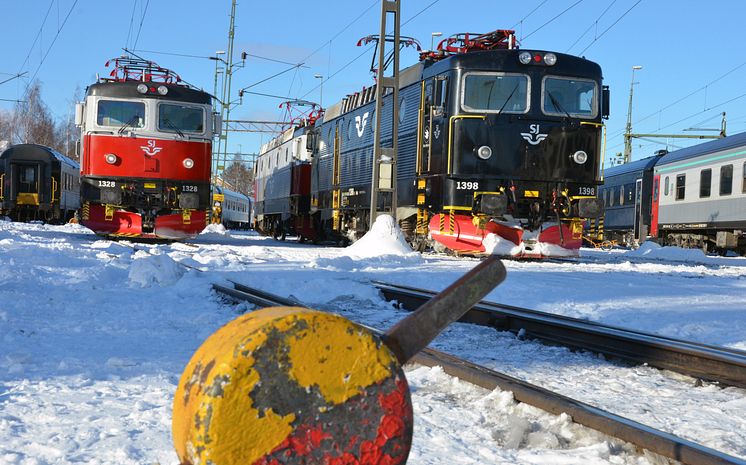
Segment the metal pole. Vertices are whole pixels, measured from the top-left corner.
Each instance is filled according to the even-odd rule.
[[[627,118],[627,122],[624,139],[625,140],[624,157],[624,163],[628,163],[631,161],[632,149],[631,138],[632,140],[632,111],[634,80],[634,75],[636,70],[642,69],[642,66],[637,65],[632,67],[632,76],[630,88],[629,102]]]
[[[231,15],[228,40],[227,60],[226,65],[225,78],[223,81],[222,106],[221,112],[222,120],[228,121],[230,113],[230,97],[233,66],[234,43],[235,31],[235,21],[237,0],[232,0]],[[225,170],[225,165],[227,158],[228,133],[226,124],[224,122],[221,135],[223,154],[223,170]]]
[[[378,46],[378,63],[376,93],[374,147],[372,170],[370,217],[370,227],[374,223],[379,213],[390,213],[396,220],[397,198],[397,153],[398,147],[399,71],[400,29],[400,0],[382,0],[380,32]],[[383,100],[387,89],[391,89],[392,145],[389,149],[382,146],[382,129]],[[394,14],[393,68],[391,77],[385,77],[387,17],[388,14]],[[387,208],[385,198],[383,208],[379,211],[378,202],[380,193],[390,193],[390,200]],[[382,183],[381,174],[384,174]]]

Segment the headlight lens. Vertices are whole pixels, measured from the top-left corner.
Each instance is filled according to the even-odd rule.
[[[162,85],[157,88],[157,92],[161,95],[166,95],[168,92],[168,88],[165,86]]]
[[[579,150],[574,153],[571,157],[577,164],[583,164],[587,161],[588,157],[587,153],[585,151]]]
[[[530,63],[532,59],[532,56],[530,52],[524,51],[519,54],[519,60],[522,64],[526,65]]]
[[[544,61],[546,65],[552,66],[556,64],[557,60],[557,56],[553,53],[546,53],[544,56]]]
[[[137,91],[142,94],[146,94],[148,91],[148,86],[145,84],[142,83],[137,85]]]
[[[193,168],[194,164],[194,162],[191,158],[187,158],[183,160],[183,166],[188,169],[189,169]]]
[[[107,153],[109,154],[105,154],[105,161],[110,164],[114,164],[117,162],[118,158],[115,154],[111,153]]]
[[[482,146],[477,149],[476,154],[479,158],[485,160],[489,159],[492,155],[492,149],[488,146]]]

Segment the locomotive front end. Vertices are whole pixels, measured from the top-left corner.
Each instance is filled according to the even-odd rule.
[[[210,206],[211,141],[213,136],[211,98],[209,94],[180,84],[178,76],[151,63],[130,59],[117,59],[112,77],[91,85],[78,113],[82,132],[81,192],[83,203],[81,222],[98,234],[110,236],[138,237],[177,240],[195,236],[205,228]]]
[[[424,176],[419,180],[425,201],[440,198],[440,213],[429,218],[429,235],[443,246],[459,252],[490,253],[520,257],[577,256],[580,250],[584,221],[602,215],[603,207],[596,197],[602,153],[603,119],[607,114],[608,91],[602,86],[600,66],[579,57],[548,52],[511,49],[468,53],[451,58],[454,62],[446,78],[449,84],[444,107],[429,112],[428,124],[433,127],[433,139],[442,131],[448,136],[442,143],[445,159],[442,167],[446,176]]]

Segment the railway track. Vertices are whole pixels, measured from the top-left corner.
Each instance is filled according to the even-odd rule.
[[[490,390],[498,388],[512,392],[516,401],[528,404],[554,414],[567,413],[577,423],[658,454],[685,464],[716,465],[746,465],[746,461],[628,419],[487,368],[436,350],[426,349],[414,357],[414,363],[426,366],[440,366],[447,374]],[[297,306],[306,307],[301,302],[278,296],[234,282],[232,287],[214,284],[213,288],[220,293],[238,300],[247,301],[259,307],[274,306]]]
[[[554,314],[486,301],[482,301],[471,309],[460,321],[486,326],[523,335],[543,342],[598,353],[608,357],[635,364],[647,364],[654,367],[673,371],[700,379],[725,385],[746,388],[746,352],[727,348],[686,341]],[[394,284],[374,281],[374,285],[380,290],[386,299],[398,301],[406,310],[414,310],[434,295],[433,291]]]

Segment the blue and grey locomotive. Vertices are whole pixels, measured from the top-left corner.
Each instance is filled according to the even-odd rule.
[[[515,256],[575,256],[580,248],[584,220],[602,215],[602,207],[596,196],[602,152],[603,119],[608,116],[608,90],[603,86],[601,69],[597,64],[571,55],[535,50],[518,50],[512,32],[501,30],[481,35],[460,34],[440,42],[437,51],[422,54],[420,62],[400,73],[399,102],[393,102],[391,93],[383,101],[382,141],[390,145],[392,107],[398,105],[399,123],[397,166],[397,218],[410,239],[430,241],[435,247],[470,253],[492,252]],[[312,128],[302,128],[304,143],[294,143],[293,133],[270,143],[257,162],[257,186],[271,185],[272,165],[279,156],[285,166],[311,165],[310,209],[304,214],[287,214],[271,219],[307,237],[338,235],[357,237],[367,230],[369,219],[375,101],[372,87],[330,106]],[[258,212],[257,225],[265,220]]]

